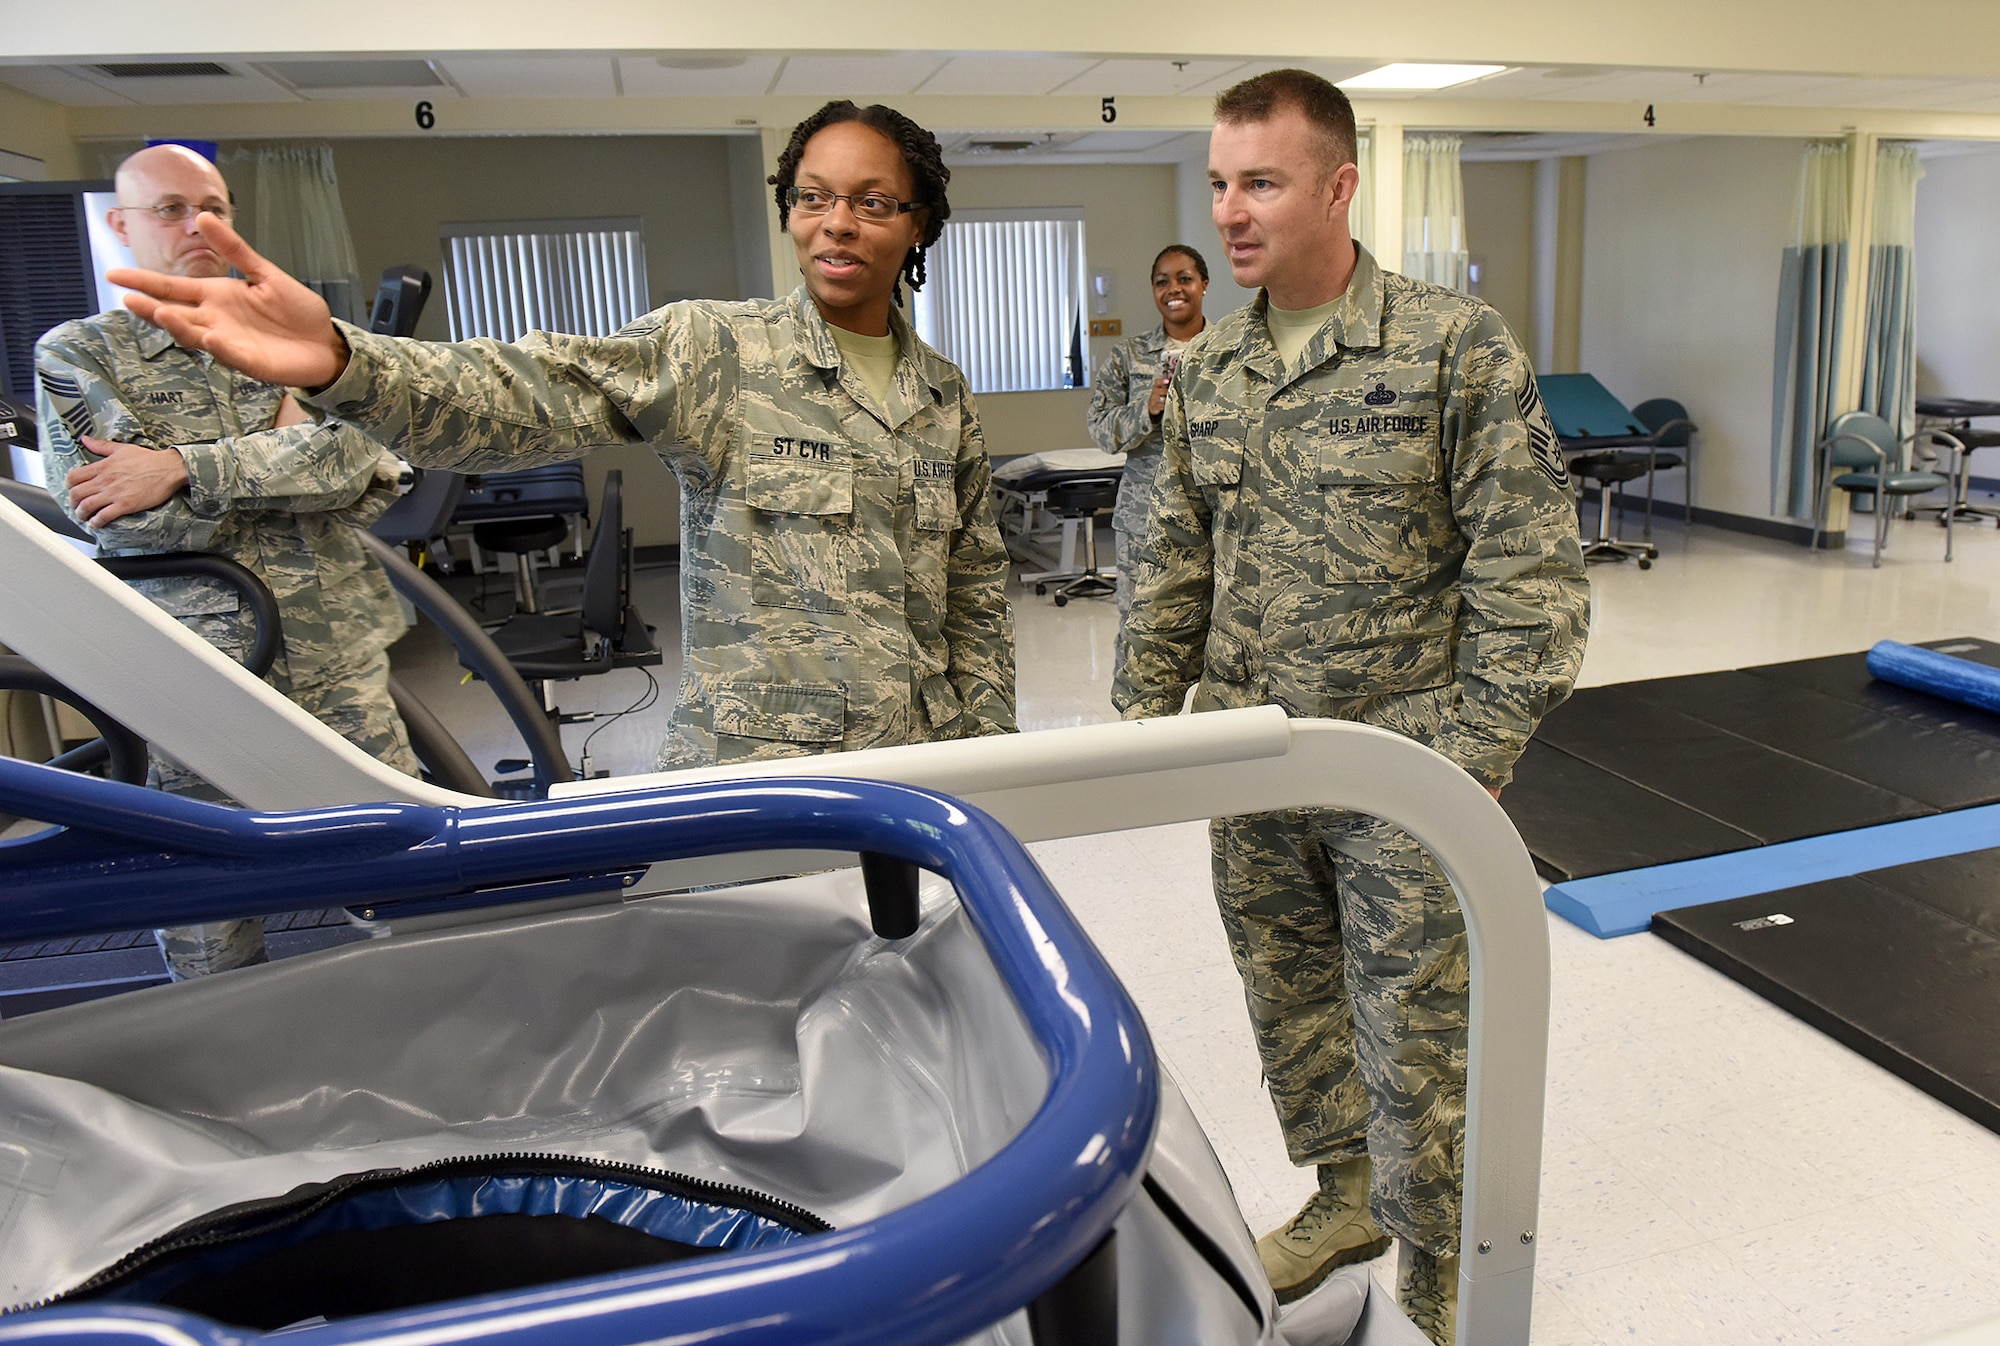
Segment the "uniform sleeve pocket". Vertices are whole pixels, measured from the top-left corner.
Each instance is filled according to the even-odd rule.
[[[845,693],[834,684],[730,682],[717,687],[714,704],[714,727],[717,734],[812,746],[825,750],[839,746],[845,731]]]

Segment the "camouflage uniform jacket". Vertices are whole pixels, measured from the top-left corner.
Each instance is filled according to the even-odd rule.
[[[1166,408],[1164,460],[1114,699],[1127,716],[1174,714],[1197,679],[1196,710],[1275,702],[1295,715],[1361,720],[1417,735],[1489,787],[1503,784],[1539,719],[1569,693],[1583,654],[1589,599],[1567,476],[1527,360],[1495,311],[1473,298],[1384,271],[1363,248],[1341,306],[1286,370],[1267,332],[1266,297],[1216,322],[1184,359]]]
[[[311,400],[380,433],[383,440],[422,465],[471,470],[549,464],[620,442],[648,442],[681,482],[683,661],[679,700],[660,764],[672,767],[1011,732],[1016,728],[1012,626],[1004,595],[1005,557],[989,503],[990,469],[968,387],[955,367],[920,343],[899,313],[890,319],[901,350],[885,407],[843,363],[826,323],[802,288],[783,300],[677,302],[602,338],[532,333],[516,345],[480,340],[444,346],[382,338],[342,325],[353,356],[345,374]]]
[[[1112,520],[1114,529],[1135,536],[1144,532],[1162,447],[1161,428],[1148,411],[1154,380],[1159,372],[1167,341],[1163,323],[1114,346],[1096,373],[1090,395],[1088,422],[1091,439],[1103,452],[1127,454]]]
[[[285,640],[274,675],[295,685],[311,682],[330,661],[344,666],[385,649],[407,628],[386,576],[355,535],[394,503],[400,464],[353,426],[335,421],[271,428],[286,389],[237,375],[204,354],[177,347],[166,332],[121,309],[64,324],[43,336],[36,346],[38,417],[47,488],[72,512],[65,479],[71,469],[96,459],[77,440],[81,434],[181,453],[188,470],[188,486],[163,504],[92,530],[103,553],[121,555],[190,551],[218,554],[240,562],[265,580],[278,599]],[[139,581],[133,586],[233,655],[230,642],[248,640],[235,589],[207,578]]]

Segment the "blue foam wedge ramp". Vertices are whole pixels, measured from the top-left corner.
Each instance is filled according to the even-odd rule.
[[[1880,641],[1871,648],[1866,659],[1869,672],[1877,679],[1991,711],[2000,712],[2000,670],[1941,652],[1892,641]]]

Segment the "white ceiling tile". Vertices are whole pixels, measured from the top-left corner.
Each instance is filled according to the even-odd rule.
[[[858,56],[793,55],[787,60],[772,92],[779,95],[864,98],[905,96],[913,92],[939,70],[950,58],[938,53],[886,53]]]
[[[629,97],[733,97],[765,95],[785,60],[780,56],[744,56],[740,53],[682,53],[619,57],[617,63],[624,94]],[[740,63],[705,68],[686,68],[686,64],[705,60],[726,61],[740,58]],[[661,61],[676,62],[665,66]]]
[[[105,106],[130,104],[134,100],[62,68],[51,66],[0,66],[0,81],[33,95],[64,106]]]
[[[527,55],[502,57],[456,56],[436,61],[438,68],[469,96],[480,98],[599,98],[615,96],[614,59],[604,56]]]
[[[1089,133],[1051,152],[1058,154],[1142,155],[1162,150],[1187,138],[1187,133],[1175,131],[1100,131]]]
[[[923,94],[968,95],[1045,95],[1102,63],[1091,57],[1058,57],[1003,53],[982,53],[955,55],[915,91]]]
[[[1217,84],[1234,71],[1247,68],[1240,60],[1156,59],[1107,59],[1062,87],[1060,91],[1066,95],[1111,96],[1170,96],[1203,92],[1209,84]]]
[[[233,62],[223,62],[233,73],[222,76],[141,76],[113,77],[86,65],[65,67],[73,74],[136,104],[151,106],[291,102],[298,101],[298,95],[256,69]]]

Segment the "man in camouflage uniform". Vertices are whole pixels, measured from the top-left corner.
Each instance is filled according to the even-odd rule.
[[[395,500],[398,463],[349,424],[311,422],[281,388],[235,375],[203,354],[182,349],[162,330],[120,308],[57,327],[37,343],[38,417],[48,488],[109,555],[202,551],[234,559],[264,578],[278,600],[285,640],[268,678],[276,688],[359,748],[412,775],[418,766],[388,692],[387,649],[405,626],[382,569],[368,556],[353,529],[371,523]],[[227,266],[194,232],[195,208],[228,213],[228,192],[214,166],[183,147],[162,145],[143,150],[120,165],[112,226],[141,262],[178,275],[223,275]],[[250,622],[234,590],[216,581],[193,578],[141,581],[136,587],[224,652],[240,658],[248,646]],[[261,922],[249,919],[158,931],[169,972],[176,979],[266,961]],[[221,793],[177,763],[155,753],[152,783],[175,793],[220,800]]]
[[[772,181],[806,281],[786,299],[673,303],[604,338],[532,333],[515,344],[482,339],[447,345],[381,337],[329,320],[325,306],[220,226],[211,229],[249,284],[119,275],[166,305],[136,300],[142,311],[224,348],[235,365],[315,389],[306,402],[362,426],[415,463],[463,470],[553,464],[616,443],[648,443],[681,482],[683,659],[678,698],[659,765],[674,769],[1015,731],[1014,645],[1004,590],[1006,559],[990,504],[991,472],[969,390],[960,371],[921,342],[891,300],[898,278],[921,279],[923,250],[941,227],[947,176],[934,138],[891,109],[831,103],[798,127]]]
[[[1353,113],[1338,90],[1305,72],[1281,70],[1219,96],[1210,164],[1215,216],[1238,282],[1263,288],[1255,303],[1215,323],[1183,361],[1164,414],[1165,452],[1115,699],[1127,716],[1175,714],[1192,684],[1195,710],[1275,703],[1295,715],[1361,720],[1428,743],[1497,794],[1540,717],[1567,695],[1581,661],[1589,598],[1567,482],[1527,361],[1499,317],[1479,300],[1383,271],[1346,230],[1355,183]],[[1312,810],[1216,820],[1211,826],[1215,887],[1292,1160],[1318,1166],[1321,1193],[1258,1246],[1282,1299],[1302,1296],[1338,1265],[1379,1255],[1392,1233],[1404,1242],[1400,1297],[1413,1319],[1440,1343],[1454,1336],[1464,1117],[1467,957],[1462,913],[1436,865],[1403,831],[1354,813]]]
[[[1087,424],[1093,441],[1103,452],[1126,454],[1112,517],[1116,551],[1116,600],[1119,616],[1114,663],[1123,659],[1125,629],[1135,589],[1138,551],[1144,535],[1161,452],[1160,424],[1167,390],[1181,352],[1204,328],[1203,302],[1210,281],[1205,260],[1192,247],[1176,244],[1162,250],[1152,266],[1151,291],[1163,321],[1151,329],[1114,346],[1093,377]]]

